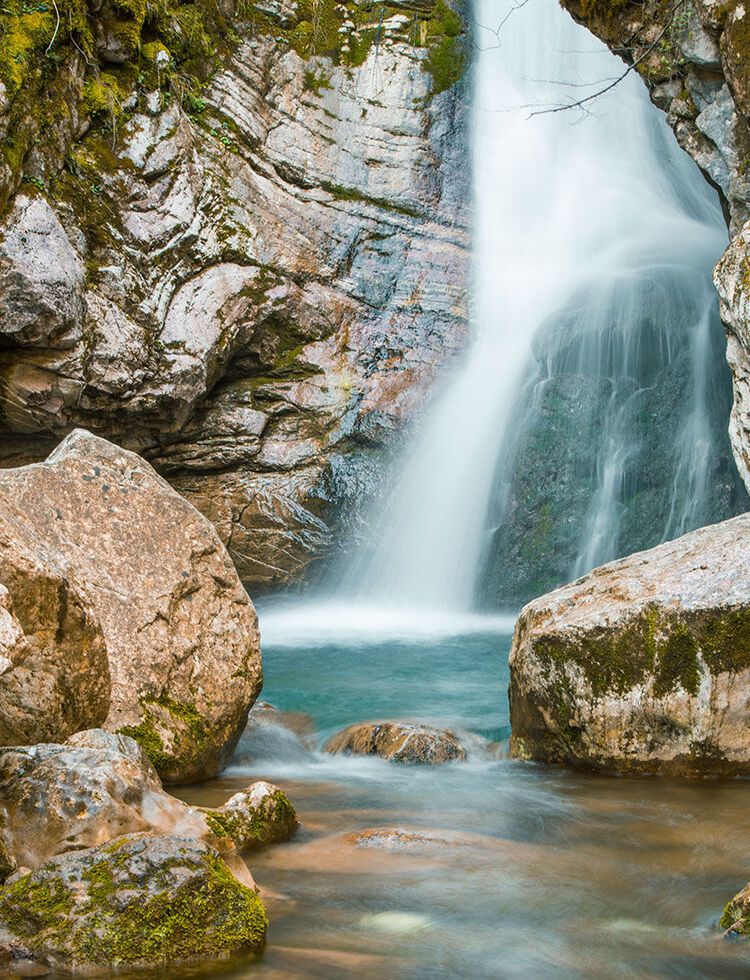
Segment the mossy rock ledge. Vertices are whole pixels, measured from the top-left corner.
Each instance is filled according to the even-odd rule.
[[[74,973],[147,967],[154,968],[179,963],[226,958],[237,953],[261,949],[265,941],[268,920],[262,903],[254,891],[237,881],[214,849],[199,841],[173,836],[153,837],[139,834],[121,837],[104,845],[63,854],[30,873],[14,875],[0,891],[0,966],[29,962]]]
[[[516,757],[598,770],[625,773],[657,773],[684,776],[746,776],[750,774],[750,514],[695,531],[679,539],[598,568],[581,579],[527,604],[518,620],[510,656],[511,751]]]

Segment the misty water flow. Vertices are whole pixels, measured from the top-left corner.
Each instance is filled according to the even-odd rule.
[[[668,457],[654,462],[667,471],[655,543],[710,521],[706,473],[711,435],[706,387],[712,361],[711,332],[720,330],[710,272],[726,241],[726,231],[716,196],[676,143],[662,116],[651,106],[641,80],[633,74],[582,111],[539,112],[590,94],[623,71],[624,65],[550,0],[533,0],[510,14],[497,36],[493,33],[510,7],[495,0],[477,0],[475,36],[480,48],[474,75],[472,134],[474,212],[473,337],[461,364],[450,366],[450,375],[405,450],[394,478],[395,490],[372,520],[377,541],[365,561],[359,556],[343,570],[345,589],[378,608],[467,612],[474,604],[491,522],[496,527],[506,516],[501,487],[508,485],[519,437],[533,420],[535,404],[549,379],[564,372],[597,382],[597,397],[581,403],[574,438],[588,441],[591,471],[584,519],[575,527],[571,578],[619,554],[621,517],[642,448],[644,394],[678,355],[689,357],[676,432],[671,432]]]

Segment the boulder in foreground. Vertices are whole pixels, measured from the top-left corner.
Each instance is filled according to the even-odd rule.
[[[128,835],[98,847],[71,852],[52,859],[34,872],[14,875],[0,891],[0,966],[24,961],[74,973],[131,968],[155,968],[198,960],[223,959],[235,953],[260,949],[265,941],[267,922],[264,906],[254,891],[237,881],[217,852],[205,843],[175,836]]]
[[[129,737],[93,730],[75,734],[65,743],[0,749],[0,882],[11,873],[16,864],[33,870],[60,853],[103,845],[117,837],[134,833],[167,834],[199,840],[218,848],[235,876],[246,885],[253,885],[252,876],[236,851],[286,840],[298,826],[295,809],[281,788],[265,782],[256,782],[233,796],[220,808],[193,807],[165,792],[156,772],[138,742]]]
[[[165,782],[192,782],[213,776],[226,764],[246,723],[247,713],[261,687],[261,664],[256,613],[213,526],[165,482],[143,459],[81,429],[68,436],[45,462],[0,472],[0,581],[7,587],[11,602],[4,608],[28,632],[38,620],[48,626],[47,635],[68,609],[61,633],[79,652],[79,665],[65,661],[66,676],[72,690],[92,688],[90,664],[98,668],[101,681],[91,692],[91,708],[81,707],[76,719],[74,710],[83,700],[78,696],[58,711],[66,718],[59,731],[14,731],[23,727],[23,718],[1,740],[9,744],[64,740],[73,730],[101,725],[139,740]],[[3,562],[2,533],[6,523],[27,541],[26,551],[44,565],[51,584],[39,593],[51,597],[43,617],[32,603],[32,589],[15,583],[27,573]],[[39,716],[47,716],[45,685],[51,654],[40,665],[34,645],[31,654],[7,658],[11,666],[0,676],[0,707],[9,690],[24,690],[26,699],[39,697]],[[54,607],[53,585],[71,602]],[[0,608],[0,641],[4,613]],[[53,651],[66,646],[58,640]],[[102,638],[108,666],[103,661]]]
[[[164,791],[158,776],[143,750],[133,739],[96,730],[76,733],[64,744],[48,744],[0,749],[0,816],[5,841],[18,864],[33,869],[60,853],[101,845],[119,836],[142,832],[208,839],[211,833],[202,814]]]
[[[685,776],[746,776],[750,774],[750,514],[696,531],[679,539],[598,568],[581,579],[527,604],[518,620],[510,656],[511,752],[518,757],[600,770],[630,773],[660,773]]]
[[[453,731],[419,723],[386,721],[355,724],[331,738],[323,748],[330,753],[349,753],[361,755],[376,755],[392,761],[408,763],[437,764],[466,758],[466,752]]]

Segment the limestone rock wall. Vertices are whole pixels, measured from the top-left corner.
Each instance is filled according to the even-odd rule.
[[[228,11],[215,4],[200,22],[207,46],[200,59],[183,23],[193,5],[176,6],[163,23],[136,9],[86,14],[90,39],[73,33],[53,80],[76,94],[59,138],[60,152],[42,151],[27,97],[32,88],[51,90],[44,50],[37,51],[41,81],[31,69],[0,123],[19,147],[23,163],[6,167],[0,234],[0,420],[3,466],[38,459],[78,424],[143,454],[216,525],[244,580],[256,590],[307,574],[309,562],[329,549],[338,517],[376,486],[380,457],[425,396],[437,367],[461,347],[466,325],[467,207],[465,112],[460,73],[461,20],[439,0],[375,9],[366,4],[317,4],[327,20],[312,21],[306,3],[273,1]],[[99,63],[93,74],[74,55],[85,39],[94,45]]]

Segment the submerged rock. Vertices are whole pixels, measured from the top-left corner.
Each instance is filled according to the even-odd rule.
[[[5,563],[0,550],[0,580],[6,583],[12,600],[6,634],[31,623],[47,643],[48,656],[29,643],[28,655],[9,656],[11,665],[0,677],[0,704],[6,690],[20,691],[39,716],[48,716],[48,678],[57,657],[65,674],[63,688],[72,692],[56,712],[65,718],[56,726],[38,724],[17,735],[20,722],[2,735],[5,743],[63,739],[74,730],[100,724],[139,740],[164,780],[184,783],[216,775],[232,753],[261,685],[261,663],[256,613],[214,528],[140,457],[79,429],[68,436],[45,463],[0,472],[0,535],[6,522],[28,545],[22,559]],[[49,583],[33,568],[31,554],[38,555]]]
[[[255,892],[235,879],[217,852],[204,843],[176,836],[128,835],[104,845],[58,856],[31,873],[19,876],[0,890],[0,957],[31,960],[51,968],[80,973],[96,969],[151,968],[204,959],[222,959],[239,952],[262,948],[267,928],[265,908]]]
[[[400,762],[434,764],[466,759],[466,752],[452,730],[440,729],[420,723],[387,721],[362,723],[352,725],[329,740],[323,748],[330,753],[350,753],[364,755],[377,755],[389,760]]]
[[[520,757],[602,770],[675,774],[737,776],[750,774],[750,547],[750,515],[744,515],[601,567],[575,582],[530,603],[521,612],[510,653],[511,753]]]
[[[344,838],[347,842],[359,848],[382,850],[393,852],[422,852],[461,846],[468,846],[475,842],[466,835],[448,831],[430,831],[399,828],[374,828],[350,834]]]
[[[235,794],[219,808],[202,810],[209,828],[218,837],[229,837],[238,849],[242,850],[287,840],[299,826],[295,809],[284,792],[276,786],[264,781],[259,781],[248,786],[246,790]]]

